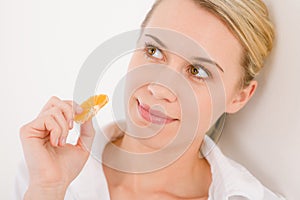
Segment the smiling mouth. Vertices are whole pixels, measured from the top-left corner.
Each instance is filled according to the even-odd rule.
[[[142,118],[149,122],[160,125],[165,124],[166,124],[173,122],[178,120],[176,119],[174,119],[166,115],[160,111],[151,109],[149,105],[143,104],[137,99],[138,107],[139,114],[140,114]]]

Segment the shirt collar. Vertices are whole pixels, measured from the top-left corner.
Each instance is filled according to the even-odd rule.
[[[212,181],[211,185],[209,189],[209,200],[218,200],[222,199],[227,200],[231,197],[235,196],[239,196],[257,200],[259,199],[263,199],[264,189],[262,185],[253,175],[249,173],[247,169],[232,160],[228,158],[223,154],[219,148],[209,136],[205,136],[201,149],[202,153],[210,164],[212,176]],[[97,190],[99,192],[105,193],[106,197],[105,199],[109,199],[109,195],[108,191],[102,189],[107,187],[107,183],[104,181],[106,180],[103,173],[100,173],[101,177],[96,178],[94,174],[93,176],[90,172],[95,170],[88,169],[84,169],[91,167],[91,165],[100,167],[101,169],[98,168],[97,171],[102,171],[102,165],[99,165],[100,160],[97,157],[91,156],[88,163],[89,167],[85,166],[83,171],[81,177],[87,177],[85,184],[92,178],[98,180],[103,180],[101,185],[95,183],[94,186]],[[102,152],[108,140],[109,139],[101,134],[97,134],[94,140],[93,149],[92,151],[98,155]],[[77,189],[76,193],[80,196],[87,193],[82,191],[83,186],[79,183],[75,184]],[[92,160],[95,164],[90,164]],[[114,137],[109,137],[110,140]],[[86,199],[84,198],[78,198],[81,199]]]
[[[228,158],[223,154],[219,148],[209,136],[205,136],[205,138],[201,148],[202,153],[205,157],[209,163],[211,167],[212,179],[212,183],[209,190],[209,196],[211,196],[211,199],[227,199],[233,196],[240,196],[245,197],[249,199],[263,199],[264,192],[262,184],[245,168],[232,160]]]

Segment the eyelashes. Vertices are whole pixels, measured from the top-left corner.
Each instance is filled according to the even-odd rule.
[[[154,44],[150,42],[145,42],[143,51],[144,55],[144,57],[148,60],[159,62],[164,62],[166,61],[166,57],[162,50]],[[186,71],[188,74],[190,76],[198,80],[202,80],[201,81],[204,79],[212,78],[212,74],[211,73],[207,68],[200,64],[191,64],[186,67],[187,68]]]
[[[189,73],[193,76],[195,76],[197,78],[202,80],[203,79],[211,78],[212,76],[211,74],[205,67],[196,65],[189,65],[187,71]]]
[[[149,42],[145,42],[144,52],[145,56],[149,57],[147,58],[153,58],[151,59],[155,58],[163,61],[165,60],[165,56],[160,48],[159,48],[154,44]]]

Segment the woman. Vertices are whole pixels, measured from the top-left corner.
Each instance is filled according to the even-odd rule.
[[[86,147],[90,148],[94,139],[95,131],[91,120],[81,125],[81,135],[76,147],[65,143],[68,132],[73,126],[73,113],[72,106],[76,107],[75,113],[81,113],[80,107],[72,101],[63,101],[56,97],[52,97],[42,110],[38,117],[20,129],[22,143],[29,174],[27,178],[23,175],[19,177],[18,191],[21,197],[25,191],[24,199],[164,199],[268,199],[279,199],[240,165],[225,157],[217,147],[210,149],[215,144],[205,134],[213,122],[224,113],[235,113],[245,106],[252,97],[257,87],[257,83],[254,79],[262,67],[264,59],[271,52],[274,34],[265,5],[259,0],[185,0],[158,0],[143,22],[140,40],[144,47],[135,52],[129,65],[129,73],[144,65],[161,64],[183,76],[188,83],[198,106],[190,108],[180,101],[182,90],[178,90],[179,84],[171,79],[170,85],[155,83],[141,85],[132,92],[128,99],[129,116],[127,120],[128,129],[121,131],[114,126],[109,128],[113,135],[119,135],[113,142],[108,144],[103,154],[103,166],[92,157]],[[139,163],[129,159],[125,161],[130,163],[120,170],[112,166],[111,158],[117,163],[123,158],[111,149],[115,146],[129,152],[146,154],[160,150],[174,137],[181,127],[193,124],[184,122],[183,114],[195,116],[196,129],[188,148],[170,164],[156,166],[151,170],[134,172],[140,168],[136,167]],[[146,31],[155,29],[171,30],[190,39],[201,46],[209,56],[195,64],[189,56],[176,54],[188,51],[190,46],[182,45],[177,41],[172,47],[177,49],[168,48],[175,42],[155,32]],[[157,125],[155,135],[146,138],[136,137],[136,127],[149,128],[153,124]],[[214,98],[215,85],[222,86],[220,92],[224,99]],[[199,158],[199,146],[204,150]],[[215,67],[208,67],[212,62]]]

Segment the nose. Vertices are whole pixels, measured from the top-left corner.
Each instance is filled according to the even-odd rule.
[[[148,90],[156,99],[165,100],[171,103],[171,102],[175,102],[177,98],[173,92],[164,86],[156,83],[150,83],[147,88],[148,88]]]

